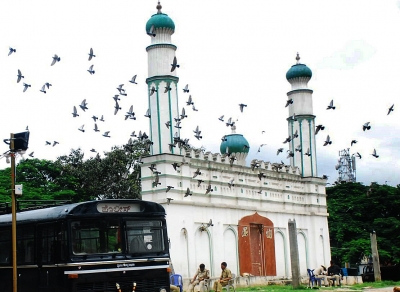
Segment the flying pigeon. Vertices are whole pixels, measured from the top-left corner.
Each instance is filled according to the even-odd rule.
[[[167,85],[165,87],[164,93],[168,93],[166,92],[171,91],[172,87],[171,89],[170,84],[171,86],[170,82],[167,82]]]
[[[79,105],[82,110],[85,111],[87,108],[88,110],[86,100],[85,98],[80,105]]]
[[[290,100],[287,100],[285,107],[287,107],[291,104],[293,104],[293,99],[288,99]]]
[[[120,101],[119,95],[114,95],[113,99],[115,99],[113,100],[117,102],[119,99]]]
[[[170,186],[167,186],[166,192],[168,192],[175,187]]]
[[[332,99],[329,105],[328,104],[327,110],[331,109],[335,110],[336,107],[333,105],[333,101]]]
[[[120,95],[127,96],[126,92],[125,94],[125,89],[121,88],[125,85],[124,84],[120,84],[116,89],[119,91]]]
[[[191,196],[192,196],[192,193],[191,193],[189,188],[188,187],[185,193],[184,197]]]
[[[90,51],[88,55],[89,55],[88,61],[89,61],[94,57],[95,57],[97,56],[93,54],[93,50],[94,49],[90,48]]]
[[[94,131],[97,132],[101,131],[99,130],[96,122],[94,126]]]
[[[153,86],[150,91],[150,95],[151,97],[154,93],[155,92],[159,91]]]
[[[130,136],[133,137],[137,137],[137,134],[136,136],[135,131],[133,131]]]
[[[328,134],[327,137],[325,141],[323,146],[324,146],[332,144],[332,140],[331,142],[330,137]]]
[[[169,121],[168,120],[165,124],[167,128],[168,130],[171,125],[171,122]]]
[[[77,115],[77,110],[75,105],[73,108],[73,114],[72,112],[73,117],[76,117],[80,115],[78,113]]]
[[[53,60],[51,64],[52,67],[55,63],[60,61],[60,57],[56,54],[52,57],[53,59]]]
[[[247,105],[242,103],[240,105],[239,103],[240,110],[243,114],[243,112],[244,107],[247,107]]]
[[[181,66],[177,64],[177,60],[176,55],[173,60],[173,63],[171,65],[171,71],[172,73],[175,69],[180,67]]]
[[[103,115],[102,115],[100,119],[100,121],[105,122]]]
[[[279,155],[279,153],[282,153],[284,149],[283,148],[279,148],[277,151],[277,155]]]
[[[54,141],[52,146],[54,147],[55,146],[60,143],[56,141]]]
[[[129,80],[130,83],[137,84],[136,79],[137,75],[135,75],[130,79],[132,80]]]
[[[96,150],[92,148],[90,151],[91,152],[96,152]]]
[[[205,181],[203,180],[198,180],[197,188],[198,187],[200,187],[201,183]]]
[[[360,153],[358,152],[356,152],[355,157],[357,157],[361,159],[362,157]],[[376,152],[375,151],[375,153],[376,153]]]
[[[21,80],[21,78],[25,78],[24,77],[19,69],[18,68],[17,82],[18,84]]]
[[[11,54],[16,52],[16,49],[14,49],[10,47],[9,46],[9,51],[8,56],[12,55]]]
[[[389,115],[393,110],[394,112],[394,104],[389,108],[387,116],[388,115]]]
[[[324,130],[325,128],[325,126],[321,125],[317,125],[316,128],[315,135],[317,135],[320,130]]]
[[[359,141],[355,140],[352,140],[351,142],[351,146],[353,146],[353,144],[355,144]]]
[[[98,119],[98,117],[93,115],[92,118],[94,121],[95,123]]]
[[[45,145],[51,145],[51,142],[48,141],[47,140]]]
[[[221,121],[224,122],[224,115],[222,115],[222,116],[217,119]]]
[[[292,151],[288,150],[288,152],[287,150],[288,154],[287,158],[294,157],[294,153]]]
[[[287,137],[283,143],[286,144],[284,143],[289,143],[292,139],[290,135],[288,138]]]
[[[147,113],[143,116],[150,118],[151,118],[150,110],[149,108],[146,112]]]
[[[180,164],[176,162],[173,162],[175,163],[171,164],[173,167],[175,171],[176,171],[179,166],[180,168]]]
[[[93,70],[93,66],[95,65],[91,65],[87,71],[92,75],[95,74],[95,70]]]
[[[303,154],[307,156],[310,157],[311,155],[309,148],[308,148],[306,153]]]
[[[159,178],[158,174],[156,174],[154,182],[152,183],[153,187],[157,187],[157,186],[162,184],[159,182]]]
[[[190,96],[189,94],[188,101],[186,101],[186,104],[189,105],[194,105],[194,102],[192,100],[191,94]]]
[[[45,91],[46,87],[46,84],[45,86],[44,84],[40,90],[40,92],[46,93],[46,89]]]
[[[234,184],[234,182],[233,184],[234,180],[235,179],[231,179],[228,183],[228,187],[230,188],[235,185]]]
[[[296,152],[302,152],[302,149],[300,143],[295,149]]]
[[[298,138],[298,131],[297,129],[293,135],[293,139],[296,138]]]
[[[48,90],[50,87],[51,86],[53,85],[48,82],[45,83],[45,84]]]
[[[182,120],[187,117],[186,113],[185,112],[185,108],[182,108],[182,111],[180,116],[180,120]]]
[[[205,192],[206,195],[213,191],[212,187],[211,189],[211,184],[209,184],[206,190],[206,194]]]
[[[266,177],[266,175],[262,172],[261,172],[258,174],[257,175],[260,181],[263,180],[261,179]]]
[[[192,109],[194,111],[198,111],[198,108],[197,110],[193,104]]]
[[[121,108],[118,103],[119,102],[116,102],[114,108],[115,108],[114,113],[114,115],[116,115],[118,111],[118,110],[122,109]]]
[[[24,92],[30,87],[32,86],[29,84],[23,83],[24,88],[23,91]]]
[[[189,92],[188,85],[187,83],[183,90],[184,93],[188,93]]]
[[[135,113],[133,111],[133,106],[132,104],[129,110],[126,114],[125,116],[125,120],[127,120],[129,118],[136,120],[136,117],[134,117]]]
[[[370,154],[376,158],[380,157],[379,156],[378,154],[377,156],[376,150],[375,148],[373,152],[374,153]]]
[[[193,178],[198,177],[196,176],[201,175],[201,172],[199,168],[197,168],[197,169],[194,173]]]
[[[148,32],[147,30],[147,34],[150,36],[155,37],[156,35],[154,32],[154,25],[152,25],[149,30]]]
[[[363,131],[368,130],[372,129],[371,128],[370,124],[369,126],[370,122],[368,122],[364,124],[363,127]]]
[[[32,157],[33,159],[34,155],[34,152],[31,152],[28,156]]]
[[[102,135],[105,137],[109,137],[109,138],[112,136],[109,136],[109,132],[111,131],[107,131]]]
[[[84,125],[83,125],[79,128],[78,129],[79,131],[84,132],[85,132],[84,127]]]

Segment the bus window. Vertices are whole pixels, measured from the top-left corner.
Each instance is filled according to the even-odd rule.
[[[0,265],[9,264],[10,264],[11,258],[11,229],[7,229],[5,230],[1,230],[0,233]]]
[[[118,220],[83,220],[81,221],[75,221],[71,222],[71,228],[72,252],[76,255],[82,255],[104,253],[120,253],[121,251],[118,236],[119,224]]]
[[[130,221],[126,221],[127,231],[127,245],[128,253],[134,254],[137,253],[159,253],[165,250],[164,243],[163,230],[161,221]]]
[[[23,226],[25,227],[21,227],[17,228],[17,263],[22,264],[24,264],[33,263],[34,259],[34,230],[33,226]]]

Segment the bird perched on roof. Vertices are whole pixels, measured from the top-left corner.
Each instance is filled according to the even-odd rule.
[[[11,54],[16,52],[16,49],[15,49],[11,47],[9,47],[9,51],[8,56],[12,55]]]
[[[91,75],[95,74],[95,70],[93,70],[94,65],[91,65],[87,71],[91,74],[89,75]]]
[[[17,83],[19,83],[20,82],[23,77],[24,79],[24,77],[19,69],[18,70],[17,79]]]
[[[88,61],[89,61],[94,57],[96,57],[96,55],[94,55],[93,50],[94,49],[90,48],[90,52],[88,54],[89,56]]]
[[[363,127],[363,131],[368,130],[372,129],[371,128],[370,124],[369,126],[370,122],[368,122],[364,124]]]
[[[244,107],[247,107],[247,105],[242,103],[239,104],[240,110],[243,114],[243,111]]]
[[[137,84],[136,80],[137,76],[138,75],[134,75],[131,79],[131,80],[128,81],[133,84]]]
[[[389,109],[387,115],[389,115],[393,110],[394,112],[394,103]]]
[[[335,110],[336,107],[333,105],[333,101],[332,99],[329,105],[328,104],[327,110],[329,110],[330,109]]]
[[[192,196],[192,194],[189,188],[188,187],[185,193],[184,197],[191,196]]]
[[[188,83],[187,85],[186,83],[186,85],[183,89],[184,94],[185,93],[189,93]]]
[[[277,151],[277,155],[279,155],[279,153],[282,153],[284,149],[285,148],[279,148]]]
[[[331,142],[330,137],[328,134],[327,137],[325,141],[323,146],[324,146],[332,144],[332,140]]]
[[[376,149],[374,149],[372,154],[370,154],[376,158],[380,157],[378,156],[380,155],[377,155]]]
[[[62,59],[56,54],[52,57],[53,59],[51,65],[52,66],[57,62],[58,62]]]
[[[26,83],[23,83],[24,88],[23,91],[24,93],[30,86],[31,88],[31,85]]]
[[[288,107],[289,105],[293,104],[293,99],[288,99],[290,100],[287,100],[285,107]]]
[[[316,128],[315,135],[317,135],[320,130],[324,130],[325,128],[325,126],[321,125],[317,125]]]
[[[174,56],[173,63],[171,65],[171,71],[172,73],[175,69],[180,67],[181,66],[177,64],[177,60],[176,56]]]

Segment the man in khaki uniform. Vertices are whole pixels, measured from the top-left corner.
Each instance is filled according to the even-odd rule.
[[[189,292],[194,292],[194,287],[198,284],[199,284],[199,288],[201,292],[205,292],[205,279],[209,279],[209,270],[205,269],[205,265],[200,263],[199,268],[191,281],[189,287],[188,286]]]
[[[321,266],[317,268],[313,271],[316,278],[319,278],[323,280],[324,282],[323,286],[328,286],[328,278],[326,274],[326,272],[327,270],[325,266],[321,265]]]
[[[214,284],[213,288],[215,292],[220,292],[222,291],[222,287],[225,287],[228,283],[229,281],[232,277],[231,271],[227,268],[227,264],[226,262],[222,262],[221,265],[222,272],[221,273],[220,279],[214,282]]]

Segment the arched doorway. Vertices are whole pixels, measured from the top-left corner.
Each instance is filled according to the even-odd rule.
[[[239,221],[238,232],[239,242],[239,253],[240,273],[249,273],[255,276],[276,276],[276,263],[275,252],[274,229],[272,221],[265,217],[261,216],[257,213],[244,217]]]

